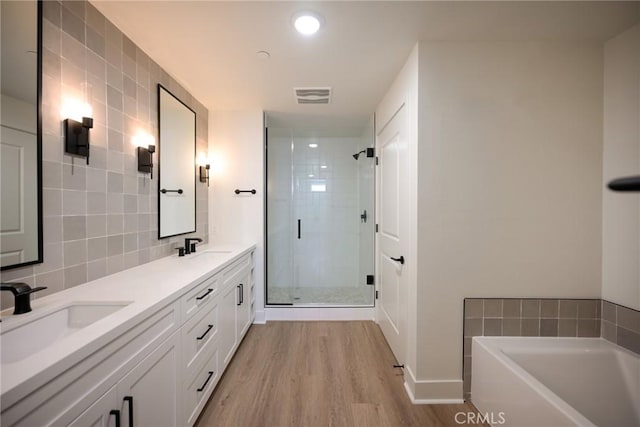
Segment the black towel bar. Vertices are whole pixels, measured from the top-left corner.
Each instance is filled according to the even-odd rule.
[[[248,190],[241,190],[237,189],[233,192],[235,192],[235,194],[248,193],[255,194],[258,192],[254,189]]]
[[[608,188],[614,191],[627,192],[635,192],[640,191],[640,175],[636,176],[632,176],[615,179],[608,183]]]

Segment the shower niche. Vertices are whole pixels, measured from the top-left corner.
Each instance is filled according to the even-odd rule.
[[[267,272],[266,305],[271,306],[334,307],[369,307],[374,305],[374,196],[375,168],[373,119],[360,127],[338,127],[325,124],[314,127],[297,127],[280,116],[274,117],[267,115],[266,162],[267,188]]]

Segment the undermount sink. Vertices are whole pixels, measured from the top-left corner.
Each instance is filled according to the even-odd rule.
[[[125,307],[130,302],[83,302],[81,303],[71,303],[56,310],[14,327],[8,325],[0,337],[1,357],[1,363],[6,364],[15,362],[45,349],[59,340],[72,334]],[[5,325],[3,321],[3,330]]]
[[[231,251],[213,250],[206,250],[208,251],[198,252],[194,253],[196,254],[185,255],[192,258],[199,258],[203,257],[210,258],[215,258],[225,256],[231,253]]]

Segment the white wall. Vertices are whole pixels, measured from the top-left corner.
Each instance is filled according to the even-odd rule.
[[[603,247],[602,270],[602,295],[605,299],[640,311],[640,196],[636,193],[614,193],[605,188],[606,183],[617,177],[640,174],[640,23],[607,42],[604,49],[604,139],[603,162]]]
[[[418,268],[416,378],[416,398],[460,398],[462,394],[463,297],[600,297],[601,269],[602,127],[602,47],[596,44],[472,42],[421,42],[419,46],[419,75]]]
[[[255,286],[256,322],[264,321],[264,231],[263,210],[264,196],[263,113],[259,111],[251,111],[219,112],[209,112],[209,157],[212,162],[211,177],[209,192],[209,239],[214,244],[222,244],[242,242],[252,242],[257,244],[255,255]],[[257,189],[257,195],[246,194],[236,195],[233,191],[237,189]]]

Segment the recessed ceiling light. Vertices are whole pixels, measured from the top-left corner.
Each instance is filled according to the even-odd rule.
[[[320,165],[321,169],[325,169],[329,166],[325,165],[321,165],[321,167]]]
[[[308,176],[309,178],[313,178],[314,176],[314,174],[309,174]]]
[[[294,15],[293,20],[294,26],[298,32],[306,36],[313,35],[319,30],[322,25],[323,21],[322,17],[316,13],[310,12],[302,12]]]
[[[318,146],[318,144],[314,143],[312,143],[308,145],[310,148],[317,148]]]

